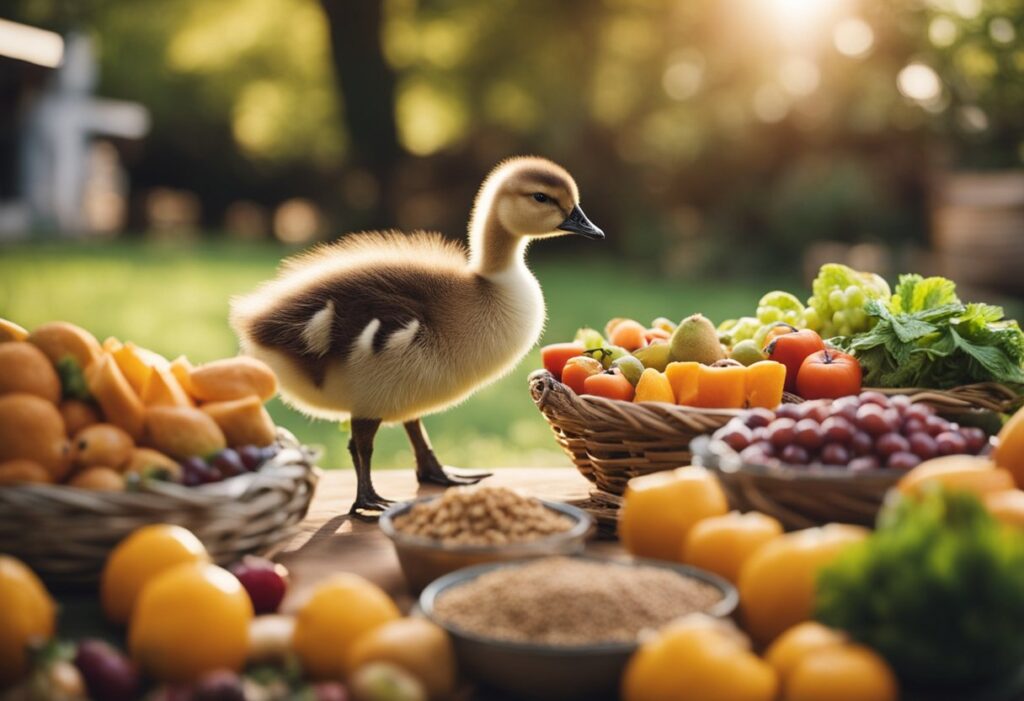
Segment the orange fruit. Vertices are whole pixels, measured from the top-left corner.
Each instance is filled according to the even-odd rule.
[[[682,562],[717,574],[735,584],[743,564],[759,547],[784,533],[779,520],[758,512],[739,513],[734,511],[722,516],[714,516],[704,519],[693,526],[688,533],[682,555]]]
[[[983,501],[988,511],[998,520],[1005,524],[1024,529],[1024,490],[1014,489],[995,492],[983,495]]]
[[[15,459],[0,463],[0,486],[35,483],[40,484],[50,483],[54,481],[52,476],[47,469],[35,461],[24,459]]]
[[[811,528],[793,532],[774,538],[756,550],[741,568],[738,583],[744,627],[758,643],[767,644],[790,627],[810,618],[813,610],[817,576],[821,569],[829,564],[847,548],[863,541],[867,536],[869,530],[856,526],[834,523],[818,528]]]
[[[35,395],[19,393],[0,396],[0,461],[22,458],[32,460],[44,466],[50,473],[54,481],[62,481],[70,466],[70,446],[65,434],[64,422],[55,405]],[[22,344],[0,344],[1,346]]]
[[[185,563],[208,562],[209,556],[204,546],[194,534],[180,526],[168,524],[153,524],[136,530],[117,545],[109,555],[101,576],[100,593],[101,602],[106,616],[115,623],[124,624],[128,622],[139,595],[145,585],[161,573],[177,565]]]
[[[962,455],[950,455],[931,459],[921,463],[903,476],[896,485],[897,489],[905,495],[919,495],[927,485],[938,484],[946,489],[972,492],[981,497],[989,493],[1012,489],[1014,485],[1014,477],[1008,470],[997,467],[991,460],[981,457]]]
[[[252,445],[265,446],[274,442],[276,433],[273,421],[257,396],[253,395],[242,399],[205,403],[201,407],[217,424],[225,435],[228,445],[233,446]]]
[[[19,393],[26,393],[38,396],[54,404],[59,403],[61,395],[60,381],[55,369],[45,354],[32,344],[26,343],[2,343],[0,347],[0,394]]]
[[[182,355],[174,359],[170,364],[169,368],[171,372],[178,381],[179,384],[191,398],[194,394],[191,387],[190,374],[194,368],[186,356]]]
[[[98,423],[87,427],[75,434],[72,444],[72,458],[76,467],[86,467],[102,465],[120,469],[130,458],[134,444],[127,432],[115,425],[106,423]]]
[[[208,563],[193,562],[180,564],[157,575],[142,590],[131,619],[128,637],[129,650],[134,661],[147,673],[160,681],[177,682],[193,682],[205,674],[217,670],[240,671],[245,661],[249,642],[249,628],[254,616],[252,604],[249,596],[236,577],[226,570]]]
[[[672,561],[680,561],[686,538],[691,528],[704,518],[722,515],[728,512],[727,499],[714,474],[702,467],[690,466],[670,471],[663,471],[635,478],[629,481],[620,513],[618,528],[620,539],[627,550],[633,555]]]
[[[219,401],[239,399],[255,394],[263,401],[269,400],[277,392],[277,380],[272,370],[263,362],[250,357],[241,356],[210,362],[193,369],[189,375],[190,392],[197,398],[204,401]]]
[[[214,420],[200,409],[192,407],[172,406],[154,406],[147,410],[145,419],[146,435],[149,445],[166,454],[179,459],[195,456],[208,456],[214,454],[227,447],[225,436]]]
[[[0,343],[4,342],[13,341],[18,342],[27,340],[28,335],[28,331],[19,325],[7,319],[0,318]]]
[[[73,436],[86,427],[100,422],[98,412],[89,403],[74,399],[69,399],[62,402],[59,406],[59,410],[65,424],[68,435]]]
[[[783,684],[785,701],[897,701],[899,694],[898,682],[890,666],[877,653],[862,645],[847,644],[827,647],[809,653],[797,664]]]
[[[340,573],[321,583],[298,612],[293,639],[293,647],[299,658],[306,673],[315,679],[330,679],[343,680],[351,670],[347,667],[354,643],[364,634],[401,616],[393,600],[380,587],[353,573]]]
[[[158,451],[147,448],[134,448],[128,462],[124,469],[124,473],[132,473],[147,476],[159,475],[164,479],[169,479],[173,481],[180,481],[182,476],[182,467],[178,462]]]
[[[27,644],[35,640],[47,640],[54,635],[56,608],[54,602],[38,577],[21,561],[9,556],[0,555],[0,611],[4,612],[0,620],[0,688],[12,683],[22,677],[28,670]]]
[[[388,622],[371,630],[358,638],[351,648],[348,660],[349,669],[354,670],[375,662],[389,662],[407,671],[422,683],[430,698],[436,701],[452,698],[456,691],[457,681],[455,653],[451,640],[443,628],[423,618],[407,617]]]
[[[95,337],[83,328],[67,322],[54,321],[43,324],[32,331],[27,340],[41,350],[55,366],[65,358],[72,357],[83,371],[102,354],[101,346]]]
[[[92,466],[78,473],[68,482],[68,486],[84,489],[99,491],[123,491],[125,487],[125,480],[119,471],[105,466]]]
[[[183,406],[190,407],[195,405],[190,397],[183,388],[175,375],[169,367],[155,367],[149,374],[141,394],[142,402],[148,406]]]
[[[777,638],[767,650],[764,659],[775,669],[783,683],[800,662],[809,654],[827,647],[847,644],[847,639],[843,634],[814,621],[805,621],[790,628]]]
[[[1024,408],[1016,412],[1004,425],[998,434],[996,446],[992,454],[992,458],[997,465],[1010,471],[1013,475],[1017,487],[1024,489]]]

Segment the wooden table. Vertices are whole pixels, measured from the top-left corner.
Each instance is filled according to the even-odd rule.
[[[324,471],[306,518],[295,535],[277,550],[274,559],[288,567],[292,576],[292,586],[284,605],[285,610],[292,610],[318,582],[333,573],[343,571],[359,574],[384,587],[406,611],[414,603],[405,586],[393,548],[376,524],[352,518],[347,512],[355,496],[355,474],[351,469]],[[517,488],[535,497],[559,501],[582,499],[588,495],[591,484],[573,468],[499,468],[482,484]],[[391,499],[405,500],[442,492],[441,487],[419,487],[412,470],[392,470],[373,473],[374,485],[379,493]],[[615,543],[593,540],[587,551],[609,554],[619,550]]]

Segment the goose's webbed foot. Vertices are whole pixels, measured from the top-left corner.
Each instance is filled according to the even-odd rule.
[[[394,501],[380,496],[374,492],[357,496],[350,509],[349,513],[352,517],[367,521],[374,521],[378,520],[380,516]]]
[[[447,472],[431,452],[430,460],[419,462],[417,466],[417,479],[420,484],[432,484],[446,487],[472,485],[494,474],[489,472],[472,472],[459,474]]]

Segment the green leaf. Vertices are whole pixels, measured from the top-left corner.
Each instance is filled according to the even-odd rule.
[[[955,283],[947,278],[939,277],[923,278],[919,275],[901,275],[897,285],[896,292],[890,300],[890,309],[896,313],[912,313],[951,304],[961,304],[955,292]]]
[[[63,399],[77,399],[83,401],[91,400],[91,396],[84,373],[75,358],[69,355],[60,359],[56,365],[56,369],[60,380]]]

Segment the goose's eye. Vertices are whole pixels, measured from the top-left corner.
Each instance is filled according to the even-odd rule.
[[[543,193],[537,192],[532,195],[533,199],[539,203],[544,203],[549,201],[549,197]]]

